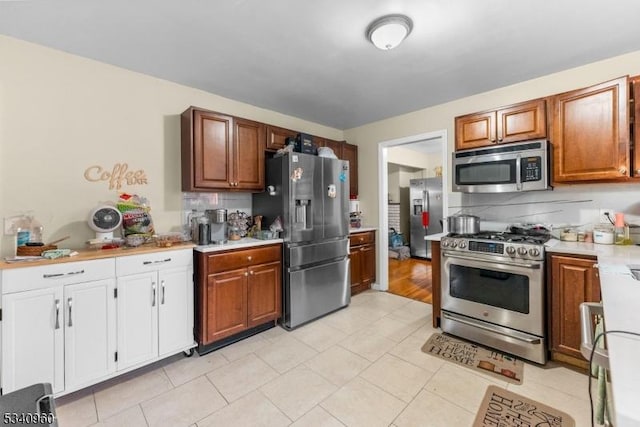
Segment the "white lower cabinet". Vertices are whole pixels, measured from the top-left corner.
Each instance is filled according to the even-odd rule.
[[[195,346],[193,335],[193,258],[191,248],[122,257],[1,270],[2,308],[1,388],[3,394],[40,382],[51,382],[54,394],[59,395],[74,391],[167,356],[191,349]]]
[[[152,272],[118,278],[118,297],[117,301],[118,321],[118,368],[123,369],[143,363],[156,357],[158,352],[157,283],[157,273]]]
[[[3,296],[2,361],[2,388],[4,394],[36,383],[45,382],[51,383],[54,394],[64,389],[64,349],[62,309],[63,291],[61,286],[17,293]]]
[[[114,278],[93,282],[64,286],[64,298],[65,310],[64,317],[65,363],[65,389],[76,389],[93,383],[116,371],[115,353],[116,349],[116,305],[114,296],[115,282]]]
[[[115,371],[114,357],[115,349],[115,303],[113,291],[115,285],[113,260],[97,260],[9,270],[2,271],[2,338],[2,392],[6,393],[40,382],[51,383],[54,394],[93,383]]]
[[[187,251],[181,250],[118,258],[116,262],[118,297],[117,305],[118,315],[118,370],[143,364],[150,360],[179,352],[193,346],[193,307],[194,303],[193,288],[193,256],[191,250]]]

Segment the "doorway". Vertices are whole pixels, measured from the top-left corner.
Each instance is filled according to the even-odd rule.
[[[435,177],[439,173],[442,177],[442,214],[448,210],[447,187],[448,154],[446,145],[447,135],[446,130],[438,131],[379,143],[379,225],[381,241],[386,237],[387,230],[394,228],[405,245],[410,245],[411,241],[410,227],[406,220],[409,212],[408,183],[410,179]],[[379,245],[378,258],[380,277],[378,289],[426,302],[431,302],[431,260],[415,256],[407,258],[407,249],[390,247],[384,243]],[[396,244],[399,240],[396,235],[393,240]],[[401,212],[400,219],[395,212]]]

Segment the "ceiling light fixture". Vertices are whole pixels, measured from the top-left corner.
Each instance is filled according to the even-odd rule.
[[[390,50],[397,46],[408,36],[412,29],[413,24],[411,19],[404,15],[393,14],[381,17],[372,22],[367,29],[367,38],[378,48],[384,50]]]

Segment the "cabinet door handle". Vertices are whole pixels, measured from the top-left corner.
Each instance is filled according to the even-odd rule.
[[[152,282],[152,307],[155,307],[156,303],[156,282]]]
[[[596,263],[597,264],[593,264],[593,268],[596,269],[600,268],[598,267],[600,266]]]
[[[86,271],[82,270],[78,270],[80,271],[75,271],[64,273],[47,274],[43,274],[43,278],[47,279],[49,278],[53,278],[65,276],[82,274]]]
[[[247,260],[250,261],[252,260],[252,256],[247,256]]]
[[[163,306],[165,303],[165,282],[163,279],[161,282],[161,288],[162,292],[161,303]]]
[[[619,169],[620,174],[625,175],[627,171],[626,167],[625,166],[621,166]]]
[[[66,275],[75,275],[84,274],[85,270],[78,270],[80,271],[75,271],[66,273]]]
[[[59,316],[60,301],[59,299],[55,299],[55,329],[60,329]]]
[[[171,258],[165,258],[167,259],[152,261],[144,261],[143,264],[144,265],[156,264],[170,262],[171,260]]]
[[[249,271],[250,276],[251,275],[254,275],[254,271]]]
[[[72,327],[73,326],[72,317],[72,302],[73,302],[71,297],[69,297],[67,301],[68,311],[68,317],[69,315],[68,323],[68,327]]]
[[[248,272],[246,272],[245,271],[244,276],[248,276]]]

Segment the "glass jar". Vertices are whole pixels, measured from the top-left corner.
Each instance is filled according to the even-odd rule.
[[[234,240],[240,240],[241,238],[240,230],[239,226],[235,225],[232,225],[229,229],[229,234],[228,239],[233,241]]]

